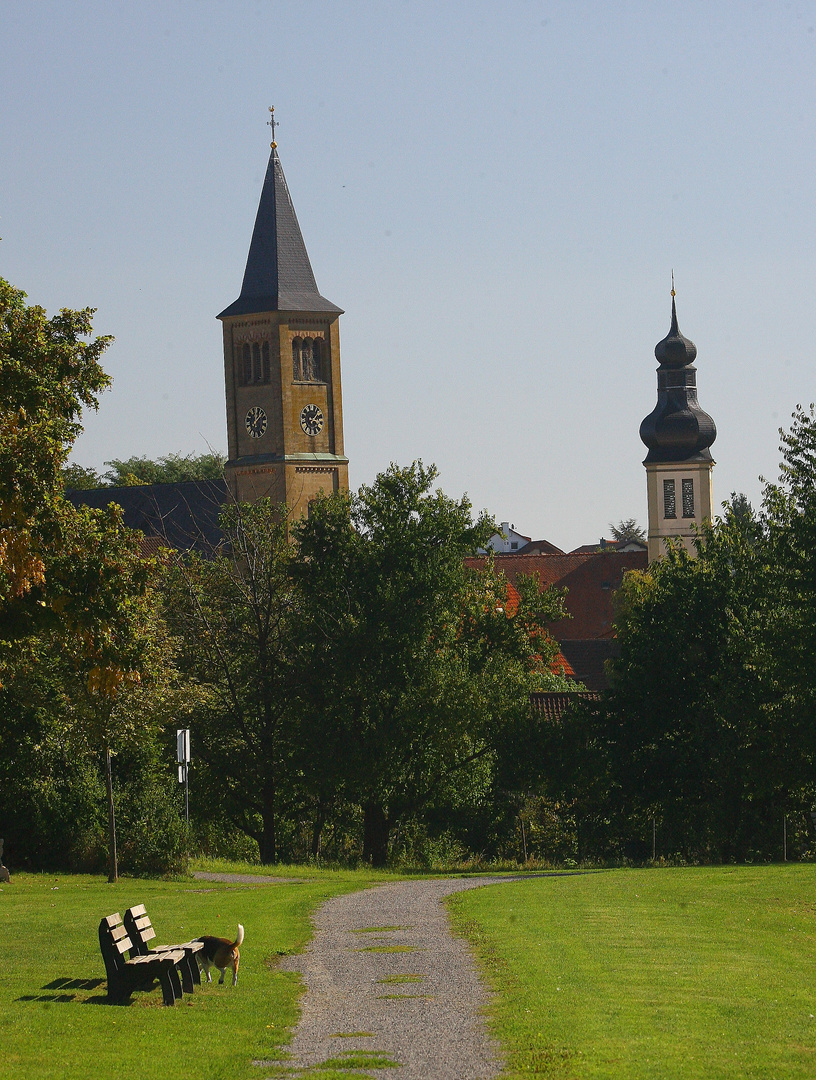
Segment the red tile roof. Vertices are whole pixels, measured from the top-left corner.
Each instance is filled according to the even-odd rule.
[[[613,636],[613,613],[612,596],[621,583],[624,571],[647,568],[647,553],[639,551],[627,552],[607,550],[600,552],[561,555],[549,554],[495,554],[494,565],[503,572],[510,583],[514,583],[519,574],[535,575],[543,588],[554,586],[567,589],[564,604],[571,617],[549,624],[548,628],[557,641],[608,638]],[[478,570],[485,565],[485,557],[471,557],[465,560],[468,566]]]

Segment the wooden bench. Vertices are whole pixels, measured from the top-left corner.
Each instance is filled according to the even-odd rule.
[[[132,945],[131,957],[138,955],[145,956],[161,955],[169,951],[183,950],[184,954],[184,961],[180,966],[182,985],[184,992],[193,993],[195,984],[201,985],[201,977],[197,955],[204,947],[203,941],[190,941],[175,945],[160,945],[150,948],[148,942],[155,938],[156,934],[144,905],[139,904],[126,910],[124,918],[124,927]]]
[[[107,974],[108,1000],[112,1003],[125,1003],[134,989],[147,989],[157,977],[162,987],[164,1005],[173,1005],[182,995],[182,987],[178,968],[185,960],[185,953],[180,949],[157,954],[135,955],[128,959],[123,955],[134,948],[119,915],[116,913],[102,919],[99,925],[99,942]]]

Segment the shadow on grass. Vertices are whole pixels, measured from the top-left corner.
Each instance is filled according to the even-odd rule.
[[[101,978],[86,979],[78,978],[60,977],[45,985],[40,990],[45,991],[61,991],[57,993],[41,993],[21,996],[14,1000],[22,1002],[34,1001],[47,1002],[72,1002],[76,1000],[77,994],[66,991],[85,991],[94,990],[105,984],[106,980]],[[84,1004],[94,1004],[107,1003],[107,995],[82,999]]]

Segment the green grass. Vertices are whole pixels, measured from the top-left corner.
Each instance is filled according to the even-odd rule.
[[[12,883],[0,886],[0,1077],[24,1077],[28,1080],[86,1080],[115,1077],[125,1080],[165,1080],[168,1075],[236,1080],[262,1076],[251,1060],[281,1058],[296,1020],[300,976],[275,969],[280,956],[299,951],[311,936],[310,915],[318,903],[331,896],[365,887],[383,876],[364,872],[302,873],[299,868],[283,876],[306,879],[280,885],[233,885],[187,880],[171,882],[125,879],[111,886],[98,876],[13,875]],[[109,1006],[106,1001],[105,971],[98,945],[97,928],[101,917],[143,901],[156,929],[158,943],[180,942],[205,933],[234,937],[239,921],[245,926],[238,985],[204,984],[172,1008],[163,1008],[158,983],[150,993],[135,992],[128,1007]]]
[[[804,864],[770,867],[651,869],[532,880],[460,893],[448,901],[457,928],[471,940],[488,981],[500,992],[490,1005],[490,1026],[505,1050],[506,1078],[541,1076],[574,1080],[738,1080],[794,1080],[816,1076],[816,868]]]

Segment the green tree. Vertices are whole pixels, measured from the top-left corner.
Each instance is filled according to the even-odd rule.
[[[288,538],[286,511],[265,500],[256,503],[227,505],[220,520],[225,542],[221,553],[209,560],[179,554],[170,573],[166,593],[167,616],[182,645],[180,662],[185,673],[200,687],[201,698],[192,727],[196,746],[197,787],[217,800],[218,813],[257,842],[262,863],[275,862],[279,852],[279,820],[282,804],[290,797],[292,762],[298,729],[297,716],[292,706],[293,656],[296,645],[297,609],[290,571],[294,550]]]
[[[140,683],[147,669],[150,635],[136,632],[152,610],[147,598],[152,569],[140,556],[136,535],[125,530],[117,507],[103,511],[75,508],[62,497],[62,470],[81,426],[82,409],[97,407],[98,395],[110,384],[98,361],[110,338],[81,339],[90,336],[92,309],[76,312],[64,310],[49,320],[42,308],[25,305],[25,294],[0,280],[0,679],[10,702],[24,705],[0,719],[0,739],[9,750],[9,735],[23,718],[34,720],[50,737],[99,746],[109,759],[113,729],[122,730],[121,709],[115,703],[127,685]],[[116,876],[112,786],[108,782],[111,876]],[[38,718],[24,703],[33,690],[41,712]]]
[[[637,541],[642,543],[646,543],[646,532],[644,528],[637,523],[635,518],[621,520],[617,525],[610,523],[609,528],[612,536],[615,541],[624,543],[633,541]]]
[[[98,396],[111,382],[98,363],[111,338],[103,337],[84,341],[91,333],[92,308],[77,312],[65,309],[49,320],[41,307],[25,305],[25,294],[0,278],[0,637],[4,636],[3,622],[15,637],[21,627],[39,619],[48,602],[44,560],[50,547],[59,543],[59,523],[55,523],[55,501],[59,499],[61,469],[81,428],[82,409],[98,407]]]
[[[318,807],[318,819],[339,796],[358,803],[364,811],[363,857],[378,866],[386,863],[390,833],[396,824],[426,807],[432,800],[453,801],[457,793],[487,789],[502,730],[527,709],[532,680],[550,661],[557,647],[538,632],[539,620],[560,617],[560,599],[523,586],[514,613],[508,613],[508,585],[490,564],[482,574],[466,569],[462,559],[484,545],[496,526],[483,513],[474,523],[468,499],[453,500],[435,488],[436,469],[418,462],[406,468],[391,467],[356,494],[317,499],[307,520],[294,527],[299,553],[294,569],[300,600],[299,692],[302,712],[310,717],[302,767]]]
[[[195,455],[170,454],[154,460],[135,456],[125,460],[115,459],[104,463],[109,467],[102,477],[105,486],[132,486],[140,484],[172,483],[223,478],[226,460],[225,456],[217,452],[210,452],[205,454]]]

